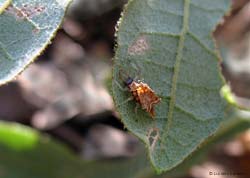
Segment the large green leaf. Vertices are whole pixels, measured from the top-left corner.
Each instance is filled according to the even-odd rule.
[[[44,49],[49,43],[55,32],[58,28],[64,16],[65,11],[68,4],[69,4],[70,0],[12,0],[11,4],[8,7],[2,14],[0,12],[0,84],[4,83],[10,80],[23,70],[25,66],[32,62]],[[4,1],[5,4],[8,1]],[[3,6],[1,4],[1,9]]]
[[[152,164],[158,172],[169,170],[177,165],[181,162],[191,153],[209,136],[216,131],[224,117],[224,110],[225,104],[220,96],[219,91],[223,84],[219,68],[219,59],[213,39],[211,34],[216,25],[229,8],[230,4],[230,0],[218,0],[216,1],[206,0],[130,0],[123,13],[123,16],[120,21],[117,36],[117,45],[113,75],[113,96],[122,120],[128,129],[140,138],[145,144],[148,149],[149,156]],[[138,74],[162,99],[161,103],[156,106],[156,115],[155,119],[150,118],[149,114],[142,110],[134,113],[135,102],[124,102],[131,94],[128,92],[121,90],[122,80],[121,73],[135,78]]]

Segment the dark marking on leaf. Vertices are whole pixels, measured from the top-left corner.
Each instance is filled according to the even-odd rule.
[[[43,6],[35,5],[37,6],[31,6],[27,4],[24,4],[20,9],[23,13],[24,15],[25,13],[25,16],[30,18],[38,15],[44,12],[45,11],[45,7]]]
[[[158,128],[151,128],[148,133],[148,139],[151,151],[152,150],[153,150],[155,146],[157,141],[158,141],[159,137],[160,137],[159,130]]]

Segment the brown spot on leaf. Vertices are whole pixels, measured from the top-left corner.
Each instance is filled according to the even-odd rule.
[[[5,12],[16,17],[17,20],[23,20],[25,18],[25,14],[23,14],[23,12],[16,8],[12,5],[8,6],[8,8],[6,8]]]
[[[40,14],[45,10],[45,7],[43,6],[33,6],[26,4],[24,4],[24,5],[20,7],[16,7],[12,5],[8,6],[8,8],[6,8],[6,13],[8,13],[16,17],[17,20],[22,20],[26,18],[31,18]]]
[[[32,31],[33,34],[39,34],[41,30],[37,28],[34,28]]]
[[[145,53],[145,50],[146,52],[149,48],[149,45],[147,40],[145,36],[141,36],[137,38],[128,49],[128,53],[131,55],[141,55]]]
[[[40,6],[38,5],[34,6],[26,4],[25,4],[20,8],[20,12],[21,10],[24,15],[25,13],[25,17],[33,17],[38,15],[42,13],[45,9],[45,8],[44,6]]]
[[[148,135],[147,135],[150,147],[151,150],[153,150],[155,146],[157,141],[158,141],[159,137],[160,137],[159,130],[158,128],[151,128],[148,133]]]

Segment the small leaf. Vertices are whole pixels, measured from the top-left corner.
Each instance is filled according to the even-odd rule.
[[[0,16],[0,84],[10,81],[12,79],[19,73],[40,54],[49,43],[55,32],[59,27],[64,16],[65,11],[70,1],[71,0],[64,0],[60,1],[52,0],[12,0],[12,2],[4,12]]]
[[[21,127],[18,125],[12,124],[12,125],[4,123],[1,123],[0,126],[0,143],[5,145],[9,147],[11,149],[19,151],[22,150],[28,150],[33,148],[33,146],[37,144],[39,137],[38,139],[38,134],[35,132],[33,132],[27,128],[25,129]]]
[[[9,178],[35,178],[33,177],[40,178],[79,178],[81,173],[78,170],[80,161],[75,157],[62,145],[52,140],[48,137],[44,136],[32,129],[18,124],[11,123],[0,121],[0,177]]]
[[[117,35],[117,45],[113,75],[113,95],[117,108],[126,127],[143,141],[148,149],[149,156],[152,164],[158,172],[169,170],[179,164],[189,155],[209,136],[216,131],[224,117],[224,113],[225,103],[221,97],[219,91],[223,84],[223,80],[220,73],[219,64],[219,59],[215,45],[211,34],[216,25],[229,8],[230,4],[230,0],[219,0],[215,1],[207,0],[130,0],[123,13],[123,16],[119,23],[119,29]],[[157,95],[161,97],[161,103],[156,106],[156,116],[154,120],[143,110],[139,110],[135,113],[135,101],[124,102],[131,94],[122,90],[118,85],[122,85],[124,79],[121,78],[121,73],[134,77],[138,76],[154,90]]]

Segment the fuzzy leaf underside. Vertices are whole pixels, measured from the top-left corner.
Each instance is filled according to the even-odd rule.
[[[19,73],[40,54],[49,43],[54,34],[59,27],[61,23],[70,0],[63,0],[59,1],[55,0],[12,0],[8,7],[0,15],[0,84],[6,83],[15,77]]]
[[[205,139],[216,131],[224,117],[224,112],[225,104],[223,100],[220,96],[219,91],[223,84],[223,80],[220,74],[218,54],[212,36],[212,32],[224,14],[228,11],[230,4],[230,0],[219,0],[215,1],[207,0],[130,0],[125,9],[121,18],[117,35],[117,47],[114,61],[113,80],[113,95],[117,108],[126,127],[143,141],[148,149],[149,156],[152,164],[156,171],[160,172],[168,170],[176,166],[195,150]],[[156,106],[156,115],[155,119],[150,118],[149,114],[139,109],[136,113],[134,109],[136,104],[132,101],[125,103],[124,102],[131,94],[128,92],[121,90],[117,82],[122,86],[121,73],[134,77],[138,76],[154,90],[162,99],[161,103]]]

